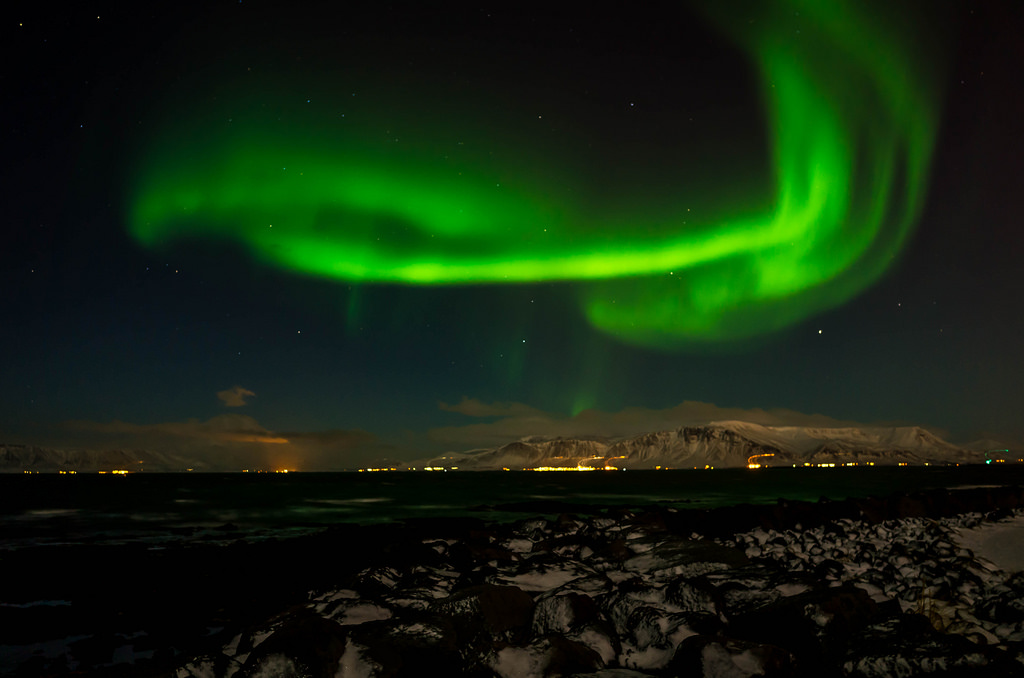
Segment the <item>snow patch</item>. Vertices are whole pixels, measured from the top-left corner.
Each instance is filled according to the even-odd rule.
[[[1009,574],[1024,570],[1024,514],[1002,521],[984,524],[970,529],[961,529],[956,531],[956,540],[962,547],[970,549],[977,556],[987,560]]]

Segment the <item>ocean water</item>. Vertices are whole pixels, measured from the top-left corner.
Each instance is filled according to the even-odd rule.
[[[859,496],[884,496],[897,491],[987,485],[1010,485],[1024,483],[1024,465],[960,467],[895,467],[739,469],[696,471],[302,473],[276,474],[141,474],[122,476],[91,474],[0,474],[0,550],[47,544],[149,543],[155,547],[181,542],[273,537],[314,532],[339,523],[371,524],[421,517],[474,516],[488,520],[510,520],[533,514],[550,514],[572,509],[571,505],[644,507],[654,505],[707,509],[725,505],[774,503],[780,498],[815,501],[824,496],[835,500]]]

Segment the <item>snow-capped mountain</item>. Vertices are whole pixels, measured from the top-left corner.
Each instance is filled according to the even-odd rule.
[[[0,472],[14,472],[33,471],[46,472],[69,471],[86,472],[124,470],[130,471],[175,472],[194,468],[200,470],[202,463],[172,454],[142,450],[101,450],[59,449],[17,444],[0,444]]]
[[[812,464],[873,463],[879,465],[914,464],[981,463],[984,454],[951,444],[920,427],[835,428],[774,427],[735,421],[724,421],[644,434],[624,439],[524,439],[497,448],[449,454],[421,463],[432,466],[457,467],[461,470],[519,469],[545,467],[611,467],[628,469],[729,467],[744,467],[751,463],[773,466]]]

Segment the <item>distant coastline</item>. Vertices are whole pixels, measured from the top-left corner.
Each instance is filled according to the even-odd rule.
[[[621,438],[578,437],[570,438],[528,437],[491,448],[469,450],[414,460],[392,460],[352,467],[340,456],[333,466],[318,462],[314,468],[303,468],[302,458],[276,463],[252,459],[192,457],[185,453],[134,449],[64,449],[21,444],[0,444],[0,473],[56,473],[223,472],[282,473],[302,471],[375,472],[408,471],[566,471],[696,469],[790,467],[897,466],[1024,463],[1024,451],[1005,446],[994,449],[990,440],[986,449],[955,445],[918,426],[845,428],[769,426],[737,421],[727,421],[652,432]]]

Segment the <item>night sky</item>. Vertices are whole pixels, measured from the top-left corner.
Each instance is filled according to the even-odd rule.
[[[498,444],[527,435],[622,435],[737,417],[778,424],[922,424],[961,443],[985,437],[1017,444],[1024,439],[1023,399],[1024,253],[1024,7],[1019,3],[845,3],[785,2],[555,4],[271,3],[237,2],[33,5],[10,14],[3,28],[4,216],[0,247],[0,442],[171,450],[232,464],[249,458],[301,468],[339,468]]]

